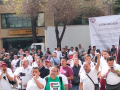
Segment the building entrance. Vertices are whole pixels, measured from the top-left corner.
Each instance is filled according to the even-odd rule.
[[[13,50],[14,54],[17,54],[19,50],[19,49],[23,49],[24,51],[28,50],[29,52],[30,48],[30,47],[33,42],[33,41],[32,37],[28,37],[24,38],[11,38],[3,39],[3,48],[5,48],[8,53],[10,50]],[[44,42],[45,37],[39,37],[37,38],[38,42],[39,43]]]

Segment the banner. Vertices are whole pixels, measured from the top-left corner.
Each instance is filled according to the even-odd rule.
[[[96,48],[101,50],[105,50],[108,48],[106,47],[112,48],[112,45],[116,45],[114,46],[118,47],[119,38],[120,34],[120,15],[113,15],[109,16],[95,17],[89,18],[90,37],[91,37],[91,46],[96,46]]]

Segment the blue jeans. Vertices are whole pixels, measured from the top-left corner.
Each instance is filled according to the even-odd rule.
[[[69,88],[69,90],[72,90],[72,88]]]
[[[79,85],[75,86],[76,85],[72,85],[72,90],[79,90]]]

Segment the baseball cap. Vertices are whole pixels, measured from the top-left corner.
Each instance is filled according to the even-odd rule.
[[[51,63],[51,61],[49,60],[44,61],[47,62]]]
[[[2,63],[0,66],[1,68],[3,65],[8,66],[6,63]]]
[[[29,53],[29,51],[25,51],[25,53]]]

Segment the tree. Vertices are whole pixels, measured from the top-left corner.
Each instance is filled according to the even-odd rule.
[[[36,23],[37,17],[39,11],[42,10],[44,3],[45,5],[45,0],[4,0],[4,2],[3,2],[5,7],[10,11],[11,9],[12,12],[16,12],[17,15],[21,16],[28,17],[29,14],[31,19],[32,28],[33,42],[36,43],[37,43],[36,27]]]
[[[104,13],[102,12],[101,12],[100,8],[94,6],[94,9],[92,6],[93,5],[89,5],[92,7],[91,8],[87,6],[88,4],[85,3],[84,0],[48,0],[47,5],[48,9],[47,7],[47,11],[51,12],[49,13],[54,13],[55,19],[55,30],[57,43],[57,47],[60,47],[61,49],[61,44],[66,28],[67,24],[71,22],[77,18],[80,17],[81,14],[88,15],[89,15],[89,17],[94,15],[96,16],[100,16]],[[63,30],[61,35],[59,35],[59,32],[58,27],[61,22],[63,25]],[[88,1],[91,2],[92,2],[92,3],[96,1],[96,0],[92,1]],[[85,11],[87,10],[90,12]],[[90,9],[91,11],[89,11]],[[91,10],[95,10],[93,11]]]
[[[77,17],[79,16],[80,10],[79,8],[82,8],[82,3],[80,3],[80,0],[48,0],[47,5],[48,8],[46,9],[49,13],[50,11],[50,14],[54,14],[55,24],[55,30],[57,43],[57,47],[60,47],[61,49],[61,43],[66,29],[67,23],[72,21],[73,20]],[[59,38],[59,32],[58,27],[61,22],[63,25],[63,30],[61,35],[60,36]]]
[[[120,14],[120,0],[114,0],[116,1],[112,2],[113,8],[113,14]]]
[[[103,16],[105,15],[105,7],[103,3],[105,3],[101,0],[97,1],[99,0],[93,0],[92,2],[92,0],[88,3],[90,4],[84,4],[84,7],[81,9],[83,9],[81,13],[83,13],[81,14],[88,18],[90,17],[94,17]],[[85,3],[86,3],[86,2],[85,1]]]

